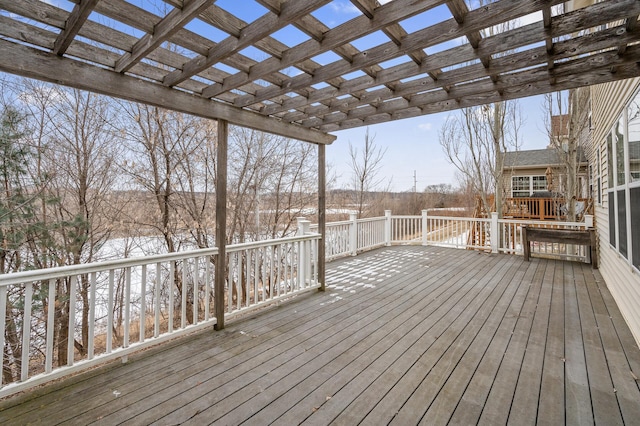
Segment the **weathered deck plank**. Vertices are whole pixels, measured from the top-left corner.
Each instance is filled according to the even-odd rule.
[[[324,293],[306,295],[231,324],[222,332],[202,332],[132,356],[126,364],[114,363],[0,403],[1,424],[204,424],[400,424],[556,424],[633,424],[640,416],[640,390],[634,377],[640,368],[640,352],[597,271],[584,264],[538,259],[525,263],[521,257],[430,247],[411,246],[387,248],[329,264],[327,279],[330,288]]]
[[[537,264],[532,264],[526,271],[521,283],[517,281],[518,277],[515,275],[511,285],[517,286],[517,293],[504,316],[499,328],[488,347],[476,371],[468,376],[469,383],[462,396],[451,413],[450,423],[455,424],[470,424],[478,422],[484,410],[488,405],[489,396],[498,377],[498,372],[505,363],[505,356],[517,337],[517,326],[526,308],[526,304],[531,290],[531,285],[527,285],[535,275],[537,268]],[[509,394],[507,405],[511,404],[511,394]],[[520,363],[515,360],[515,364],[519,370]]]

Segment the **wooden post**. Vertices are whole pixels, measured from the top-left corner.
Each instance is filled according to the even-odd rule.
[[[498,253],[500,245],[499,227],[499,223],[498,221],[499,217],[497,212],[491,212],[491,230],[490,237],[491,249],[492,253]]]
[[[530,243],[527,236],[527,226],[522,226],[521,230],[521,234],[523,250],[523,254],[525,261],[529,261],[530,253]]]
[[[593,215],[589,215],[585,214],[584,217],[585,228],[587,229],[595,227],[594,226],[594,219]]]
[[[357,219],[357,213],[350,213],[350,248],[350,252],[352,256],[357,256],[358,241],[358,237],[357,226],[358,228]]]
[[[325,271],[326,267],[325,254],[326,218],[326,165],[325,144],[318,144],[318,231],[321,235],[321,239],[318,245],[318,279],[320,283],[319,291],[325,291]]]
[[[300,243],[299,249],[298,270],[298,289],[303,289],[311,284],[311,245],[307,240]],[[308,235],[310,232],[310,228],[311,222],[302,217],[297,218],[297,230],[296,235],[301,236]]]
[[[391,246],[392,234],[392,211],[390,210],[386,210],[384,211],[385,215],[385,221],[384,232],[385,246]]]
[[[216,257],[214,298],[214,307],[216,318],[215,330],[220,330],[224,329],[224,292],[226,277],[226,227],[227,213],[226,209],[227,199],[227,165],[228,143],[228,122],[223,120],[218,120],[217,141],[216,203],[216,228],[215,237],[218,253]]]
[[[428,245],[428,212],[425,208],[425,210],[422,210],[422,245],[424,246]]]

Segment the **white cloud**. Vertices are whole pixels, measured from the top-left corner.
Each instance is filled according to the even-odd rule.
[[[418,128],[421,130],[426,131],[430,131],[432,128],[432,123],[428,122],[426,123],[422,123],[418,125]]]
[[[355,14],[360,13],[359,9],[351,3],[347,1],[336,1],[329,4],[331,8],[334,12],[345,14]]]
[[[339,0],[330,3],[330,7],[334,12],[342,14],[358,14],[362,12],[348,0]],[[394,0],[377,0],[382,5],[386,4]]]

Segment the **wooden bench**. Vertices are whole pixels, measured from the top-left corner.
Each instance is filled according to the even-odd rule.
[[[529,261],[531,250],[530,245],[532,241],[582,245],[590,247],[590,257],[592,265],[594,269],[598,269],[598,258],[596,236],[595,229],[579,230],[553,229],[522,226],[522,237],[525,261]]]

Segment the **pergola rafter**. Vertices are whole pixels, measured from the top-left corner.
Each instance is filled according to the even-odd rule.
[[[240,124],[245,120],[255,128],[318,143],[328,143],[334,138],[328,132],[459,108],[637,76],[640,4],[637,0],[608,0],[565,13],[561,0],[498,0],[481,6],[464,0],[351,0],[347,3],[328,0],[246,0],[242,6],[263,10],[253,21],[214,0],[158,0],[156,7],[143,9],[131,0],[71,0],[66,10],[41,0],[0,0],[0,35],[3,51],[22,56],[0,58],[0,70],[74,86]],[[334,23],[327,19],[329,11],[350,6],[351,18]],[[60,69],[77,69],[84,78],[108,77],[99,83],[60,74]],[[290,43],[278,32],[293,27],[303,38]],[[121,86],[137,81],[143,89],[123,94]],[[91,16],[94,12],[112,21],[107,24]],[[516,20],[525,18],[528,23],[520,24]]]
[[[64,54],[73,40],[76,36],[97,3],[99,0],[83,0],[76,5],[66,21],[64,29],[58,36],[54,44],[53,53],[60,55]]]
[[[138,41],[133,47],[130,52],[125,53],[116,63],[115,72],[124,72],[130,69],[136,63],[155,49],[177,32],[187,23],[211,5],[216,0],[192,0],[185,3],[184,9],[174,9],[170,13],[154,26],[154,30],[152,34],[147,34]]]

